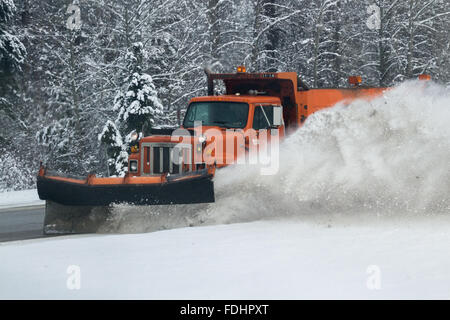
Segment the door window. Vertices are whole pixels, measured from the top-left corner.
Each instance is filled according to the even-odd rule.
[[[261,106],[259,105],[255,107],[255,111],[253,123],[253,129],[257,130],[268,129],[272,127],[273,125],[273,116],[274,118],[273,111],[274,106]]]

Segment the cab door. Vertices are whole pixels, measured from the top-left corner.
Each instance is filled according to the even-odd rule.
[[[268,138],[270,139],[271,136],[277,136],[281,139],[284,135],[284,131],[283,110],[282,106],[274,105],[255,105],[254,112],[253,120],[253,124],[252,128],[256,131],[258,136],[259,136],[262,130],[267,131]]]
[[[285,130],[283,118],[283,108],[278,105],[255,105],[254,109],[253,122],[252,127],[256,135],[257,139],[253,139],[253,141],[249,141],[249,143],[257,144],[257,151],[260,158],[262,154],[271,154],[271,147],[279,148],[273,144],[277,144],[281,141],[285,134]]]

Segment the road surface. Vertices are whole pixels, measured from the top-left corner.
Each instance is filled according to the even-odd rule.
[[[0,242],[20,240],[40,238],[44,237],[43,232],[44,210],[44,206],[35,206],[33,207],[29,207],[5,209],[0,210]]]

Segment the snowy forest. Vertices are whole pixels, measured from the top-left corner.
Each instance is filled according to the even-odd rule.
[[[296,71],[311,87],[346,87],[348,75],[361,75],[365,85],[390,86],[425,73],[430,74],[435,82],[450,85],[449,31],[450,27],[450,1],[446,0],[126,0],[0,0],[0,191],[33,188],[40,160],[53,169],[80,175],[91,173],[106,175],[116,173],[110,159],[126,161],[124,146],[134,130],[141,132],[153,126],[177,126],[190,98],[206,94],[205,66],[216,72],[234,72],[237,65],[245,65],[250,72]]]

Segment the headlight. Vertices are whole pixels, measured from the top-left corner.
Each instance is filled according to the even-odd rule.
[[[130,163],[130,172],[134,172],[134,173],[138,171],[138,161],[136,160],[131,160]]]
[[[202,143],[206,142],[207,138],[207,137],[203,135],[199,137],[199,142]]]
[[[133,132],[131,135],[131,137],[130,137],[132,142],[137,141],[139,137],[139,134],[137,132]]]

